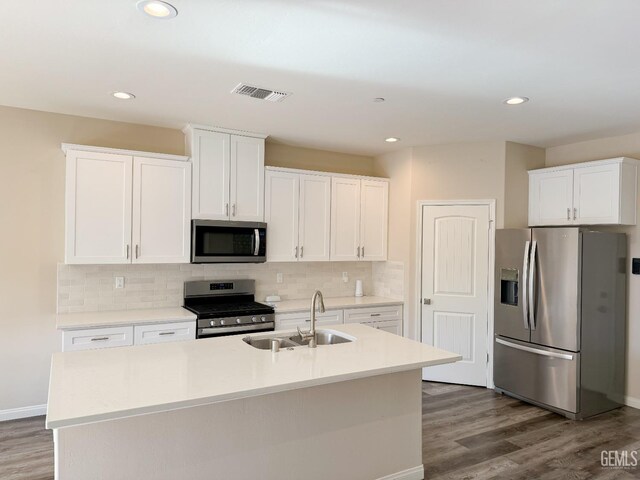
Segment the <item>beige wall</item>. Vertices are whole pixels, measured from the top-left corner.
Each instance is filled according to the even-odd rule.
[[[640,133],[629,135],[612,137],[549,148],[546,151],[546,166],[553,166],[623,156],[640,159]],[[635,400],[636,404],[640,404],[640,344],[638,340],[640,336],[640,276],[628,274],[627,347],[627,395]],[[640,225],[628,227],[613,227],[609,230],[625,232],[628,236],[628,258],[640,257]],[[638,212],[640,212],[640,198],[639,196]],[[631,271],[629,259],[628,270]]]
[[[50,357],[51,353],[60,349],[59,337],[55,329],[56,288],[56,264],[63,261],[64,231],[64,156],[59,145],[64,142],[165,153],[184,154],[184,136],[176,130],[4,107],[0,107],[0,219],[2,223],[0,250],[2,271],[0,275],[0,410],[46,404]],[[267,164],[310,169],[372,174],[373,158],[267,144]]]
[[[266,165],[273,166],[305,169],[348,174],[370,175],[374,175],[373,158],[371,157],[347,154],[292,146],[272,142],[267,140],[265,151],[265,161]]]
[[[545,164],[545,150],[537,147],[510,142],[506,142],[505,171],[504,228],[526,228],[528,224],[528,170],[543,168]]]

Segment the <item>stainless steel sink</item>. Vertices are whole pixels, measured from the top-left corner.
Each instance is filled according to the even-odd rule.
[[[256,348],[264,350],[271,350],[272,346],[272,339],[278,340],[280,349],[293,348],[309,345],[310,338],[303,338],[298,334],[291,335],[275,334],[274,335],[254,337],[248,336],[242,339],[244,342]],[[318,330],[316,333],[316,345],[332,345],[352,342],[355,338],[330,330]]]

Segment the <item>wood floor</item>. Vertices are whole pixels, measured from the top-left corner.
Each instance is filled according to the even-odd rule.
[[[604,470],[600,464],[600,450],[640,450],[640,411],[627,407],[583,421],[571,421],[552,413],[482,388],[424,382],[423,387],[423,458],[426,479],[581,479],[640,479],[640,465],[633,470]],[[0,480],[53,480],[53,444],[51,432],[44,429],[44,416],[0,423]]]

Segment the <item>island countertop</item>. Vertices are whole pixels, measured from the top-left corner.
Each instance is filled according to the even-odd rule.
[[[46,428],[60,428],[196,406],[403,371],[458,361],[461,356],[360,324],[324,326],[322,330],[333,330],[355,337],[355,341],[343,344],[320,346],[314,349],[304,347],[276,352],[257,349],[245,343],[240,335],[161,344],[59,353],[54,353],[52,357]]]

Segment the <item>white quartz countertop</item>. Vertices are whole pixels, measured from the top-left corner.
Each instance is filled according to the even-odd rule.
[[[60,330],[86,328],[118,326],[140,324],[148,324],[170,322],[174,322],[191,321],[197,319],[195,314],[181,307],[175,307],[171,308],[143,309],[116,311],[86,312],[63,314],[56,315],[56,328]]]
[[[393,299],[375,296],[353,297],[324,297],[324,304],[326,309],[340,309],[364,307],[382,306],[391,305],[398,305],[403,304],[402,300]],[[286,300],[274,303],[276,313],[286,313],[304,311],[310,309],[310,299],[300,299],[296,300]]]
[[[259,350],[245,343],[240,335],[151,345],[59,353],[54,353],[52,357],[47,414],[47,428],[59,428],[208,404],[385,374],[417,369],[427,366],[456,362],[461,356],[360,324],[327,326],[321,330],[335,330],[356,338],[350,343],[322,346],[313,349],[302,347],[273,353],[268,350]]]

